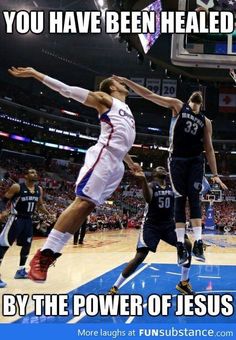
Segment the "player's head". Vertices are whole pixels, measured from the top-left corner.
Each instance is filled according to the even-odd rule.
[[[200,111],[201,107],[203,103],[203,99],[202,94],[200,91],[194,91],[191,95],[188,101],[188,103],[194,112],[195,111]]]
[[[117,92],[123,95],[128,96],[129,92],[125,84],[119,82],[111,78],[106,78],[100,83],[99,90],[108,94],[112,96],[115,92]]]
[[[38,175],[36,170],[32,168],[27,169],[25,170],[25,174],[24,175],[26,180],[34,182],[38,181]]]
[[[164,167],[160,166],[159,166],[153,170],[152,175],[154,179],[160,179],[165,180],[168,175],[168,173]]]

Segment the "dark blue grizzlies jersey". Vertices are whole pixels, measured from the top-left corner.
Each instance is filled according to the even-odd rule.
[[[39,200],[41,193],[40,194],[40,189],[38,185],[35,185],[35,189],[33,194],[23,182],[21,185],[20,183],[20,192],[12,198],[11,203],[11,213],[20,216],[25,216],[23,217],[31,216],[33,213]]]
[[[151,202],[147,205],[146,210],[145,220],[154,224],[158,224],[160,223],[173,221],[174,211],[174,194],[170,185],[167,185],[165,189],[161,188],[157,183],[154,182],[150,184],[153,191],[153,196]]]
[[[204,150],[203,143],[204,132],[205,122],[205,116],[200,113],[195,115],[188,104],[184,104],[180,112],[177,116],[172,118],[170,129],[170,150],[171,156],[176,157],[180,157],[187,158],[199,156]]]

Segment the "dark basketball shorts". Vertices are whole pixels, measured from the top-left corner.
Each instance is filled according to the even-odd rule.
[[[169,244],[169,245],[176,246],[177,240],[177,238],[175,230],[175,225],[174,221],[166,222],[155,224],[147,220],[146,220],[141,228],[137,245],[137,249],[143,248],[147,248],[151,251],[155,253],[160,240],[162,240]]]
[[[28,244],[32,242],[33,233],[33,229],[31,217],[29,217],[25,218],[13,215],[10,215],[5,226],[0,235],[0,246],[10,247],[16,240],[18,246],[23,246]]]
[[[175,194],[175,197],[188,196],[193,193],[200,192],[202,188],[204,163],[202,155],[197,157],[187,158],[170,157],[168,161],[168,165],[169,169],[172,188]]]

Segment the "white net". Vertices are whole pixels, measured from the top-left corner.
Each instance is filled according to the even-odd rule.
[[[230,69],[229,73],[232,78],[236,84],[236,74],[234,70],[235,69]]]

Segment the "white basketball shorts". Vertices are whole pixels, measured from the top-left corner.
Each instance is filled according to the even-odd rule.
[[[95,205],[103,204],[112,194],[115,191],[122,179],[124,174],[124,166],[123,161],[117,158],[114,154],[114,152],[109,151],[105,145],[97,144],[89,148],[86,154],[84,166],[81,169],[78,177],[76,183],[76,188],[75,190],[76,196],[86,200],[92,201]]]

